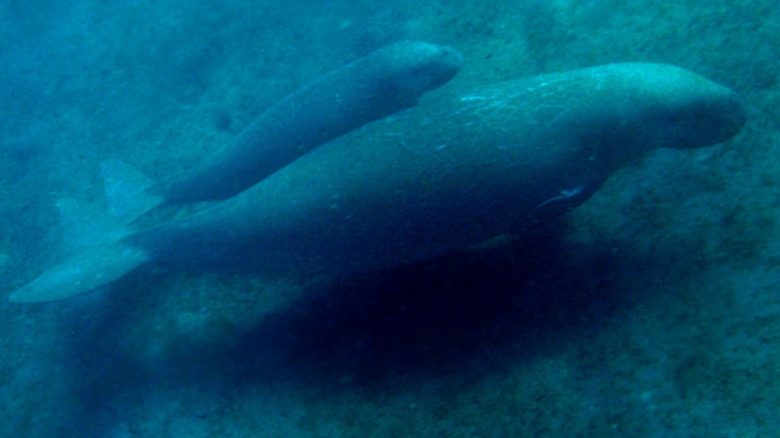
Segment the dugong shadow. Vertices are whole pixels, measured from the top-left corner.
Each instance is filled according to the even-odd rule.
[[[616,315],[653,296],[629,287],[638,282],[654,283],[687,256],[673,252],[648,256],[636,253],[629,244],[605,240],[581,245],[564,239],[560,222],[549,222],[523,239],[484,249],[458,252],[417,264],[336,279],[327,284],[315,286],[285,310],[265,316],[224,345],[213,345],[193,351],[186,348],[170,348],[152,372],[115,344],[122,342],[123,328],[138,323],[126,310],[134,306],[148,312],[156,301],[154,290],[141,295],[136,291],[147,273],[137,272],[107,300],[94,307],[97,314],[84,316],[89,297],[75,299],[63,316],[69,327],[73,373],[79,376],[73,393],[82,403],[85,413],[68,426],[83,431],[85,426],[100,430],[116,416],[114,399],[141,396],[149,387],[198,388],[220,400],[239,396],[252,388],[302,388],[331,391],[361,390],[395,392],[443,378],[477,379],[575,344],[586,346]],[[158,275],[154,281],[166,279]]]
[[[398,379],[417,381],[455,373],[482,375],[511,362],[528,360],[570,342],[587,342],[588,334],[600,329],[614,311],[630,304],[637,296],[628,299],[619,280],[620,264],[631,259],[630,249],[613,242],[584,246],[561,240],[555,232],[558,227],[550,226],[523,240],[484,250],[459,252],[414,265],[339,279],[319,293],[312,294],[287,311],[266,318],[242,335],[239,343],[224,356],[236,371],[234,375],[238,386],[266,382],[284,382],[309,386],[383,386]]]

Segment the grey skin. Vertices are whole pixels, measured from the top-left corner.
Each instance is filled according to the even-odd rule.
[[[261,270],[346,272],[385,268],[430,258],[527,226],[530,219],[558,215],[588,199],[615,170],[657,147],[695,148],[727,141],[745,124],[744,108],[734,92],[693,73],[670,65],[638,63],[609,65],[495,84],[460,96],[442,96],[439,100],[349,134],[307,154],[260,183],[233,198],[208,207],[191,216],[140,232],[125,241],[153,260],[176,265],[254,262]]]
[[[264,112],[231,143],[195,168],[152,188],[151,193],[161,196],[165,204],[172,204],[224,199],[239,193],[314,148],[364,125],[415,105],[421,95],[446,83],[458,72],[462,64],[462,57],[455,49],[417,41],[403,41],[381,48],[326,75],[298,90]]]
[[[521,233],[535,220],[559,215],[585,201],[617,169],[658,147],[695,148],[723,142],[734,136],[747,120],[742,104],[733,91],[681,68],[658,64],[615,64],[500,83],[458,96],[444,96],[392,118],[371,124],[311,151],[249,189],[225,201],[208,204],[155,225],[117,230],[114,238],[106,238],[11,294],[12,302],[45,301],[67,297],[104,285],[149,262],[178,268],[250,265],[260,272],[279,273],[325,272],[333,274],[391,267],[422,260],[472,245],[508,232]]]

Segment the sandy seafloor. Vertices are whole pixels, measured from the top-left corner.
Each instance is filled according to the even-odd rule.
[[[100,202],[99,162],[119,157],[156,179],[185,168],[227,142],[260,111],[307,81],[386,43],[411,37],[454,46],[465,55],[464,70],[439,93],[456,92],[475,84],[615,61],[659,61],[686,67],[736,89],[744,97],[750,120],[741,135],[726,144],[693,151],[660,150],[616,174],[595,197],[560,221],[519,242],[384,273],[346,278],[259,278],[249,273],[185,273],[146,269],[103,291],[60,302],[32,305],[0,303],[0,435],[11,437],[389,437],[564,436],[721,437],[780,436],[780,88],[780,9],[770,0],[354,1],[208,1],[138,0],[65,2],[11,0],[0,3],[0,268],[4,295],[56,261],[62,236],[54,201],[65,196]]]

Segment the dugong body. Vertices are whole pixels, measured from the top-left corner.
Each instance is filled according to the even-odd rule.
[[[175,266],[206,267],[247,262],[270,272],[348,272],[384,268],[423,260],[477,243],[506,232],[522,232],[532,219],[558,215],[586,200],[616,169],[657,147],[692,148],[723,142],[737,133],[745,122],[744,109],[734,92],[684,69],[660,64],[615,64],[490,85],[459,96],[444,96],[389,119],[369,125],[311,151],[249,189],[225,201],[209,204],[194,213],[124,233],[122,239],[49,271],[11,296],[14,301],[42,301],[75,294],[106,283],[148,261]]]
[[[238,196],[210,207],[193,216],[142,232],[127,241],[159,260],[211,263],[243,257],[255,258],[258,266],[273,270],[322,270],[338,272],[383,268],[433,257],[522,227],[525,219],[559,213],[586,200],[616,169],[656,147],[681,148],[707,146],[733,137],[745,121],[742,107],[734,92],[681,68],[655,64],[617,64],[496,84],[456,97],[449,96],[348,135],[315,150]]]
[[[162,197],[165,203],[172,204],[223,199],[234,195],[249,187],[315,147],[368,123],[415,105],[421,95],[449,81],[460,69],[462,57],[455,49],[417,41],[403,41],[381,48],[347,65],[335,70],[293,93],[265,111],[231,143],[206,160],[199,166],[169,181],[165,181],[152,188],[152,192]]]

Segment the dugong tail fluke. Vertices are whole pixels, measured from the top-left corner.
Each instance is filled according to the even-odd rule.
[[[149,193],[148,189],[153,186],[153,182],[140,172],[120,160],[106,160],[101,165],[101,171],[103,179],[104,190],[110,214],[115,217],[127,221],[131,221],[141,216],[163,202],[164,198]]]
[[[11,294],[9,298],[11,302],[41,302],[64,298],[101,287],[123,276],[148,260],[144,251],[124,244],[123,239],[132,234],[130,223],[159,204],[162,199],[149,195],[145,190],[152,183],[141,174],[122,162],[113,160],[102,164],[107,209],[68,198],[59,199],[56,204],[59,211],[64,232],[65,260],[51,268],[33,281]]]

